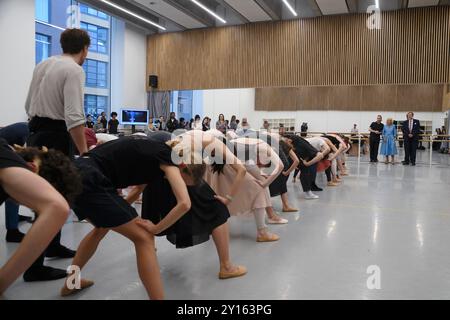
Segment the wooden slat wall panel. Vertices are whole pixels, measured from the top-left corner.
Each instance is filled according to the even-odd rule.
[[[361,110],[372,111],[389,111],[394,109],[392,108],[397,108],[398,103],[397,98],[397,90],[398,86],[384,86],[381,85],[377,86],[366,86],[362,87]]]
[[[256,89],[255,106],[255,110],[262,111],[282,111],[305,110],[329,110],[352,111],[413,111],[438,112],[442,110],[443,102],[444,85],[423,84],[421,85],[389,85],[367,86],[332,86],[285,88],[262,88]]]
[[[382,13],[382,30],[369,30],[366,26],[368,15],[360,14],[337,16],[328,16],[310,19],[260,23],[229,27],[197,30],[175,33],[153,35],[148,38],[148,74],[155,74],[159,76],[160,90],[271,87],[399,84],[450,83],[450,7],[429,7]]]

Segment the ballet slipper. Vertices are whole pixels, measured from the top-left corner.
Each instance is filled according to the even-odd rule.
[[[265,233],[262,235],[258,235],[257,240],[257,242],[274,242],[279,240],[280,238],[279,236],[271,233]]]
[[[334,182],[330,182],[326,185],[329,187],[335,187],[339,186],[339,183]]]
[[[219,279],[223,280],[240,277],[245,275],[246,273],[247,275],[247,268],[243,266],[238,266],[234,268],[234,271],[227,271],[221,270],[218,275]]]
[[[269,217],[268,222],[268,224],[277,225],[288,224],[288,220],[287,219],[283,219],[283,218],[278,217],[275,219],[270,219]]]
[[[300,210],[293,208],[289,208],[291,207],[284,209],[283,208],[282,212],[287,213],[297,212]]]
[[[65,297],[73,295],[78,293],[85,289],[86,289],[94,285],[94,282],[89,280],[83,279],[81,279],[80,282],[80,289],[69,289],[66,283],[62,289],[61,289],[60,293],[62,297]]]

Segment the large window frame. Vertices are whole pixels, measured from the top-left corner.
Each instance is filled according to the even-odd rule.
[[[51,11],[51,5],[50,0],[35,0],[35,16],[37,20],[47,23],[50,23]]]
[[[80,13],[99,18],[108,21],[110,16],[103,12],[88,6],[82,3],[79,3]]]
[[[85,85],[88,87],[101,88],[108,89],[108,63],[102,61],[90,59],[86,59],[85,63],[83,64],[83,68],[85,72],[86,76],[86,81]]]
[[[84,108],[86,116],[89,115],[93,116],[93,118],[97,118],[103,112],[108,113],[109,107],[108,102],[110,97],[99,95],[85,94],[84,99]]]
[[[109,35],[110,33],[108,29],[97,25],[84,22],[80,22],[80,28],[87,31],[91,39],[91,46],[89,47],[89,51],[107,55],[109,54],[108,48],[110,44],[110,39]]]
[[[35,56],[35,61],[36,65],[45,60],[49,58],[51,51],[51,37],[48,35],[43,34],[39,33],[35,33],[35,47],[36,51]]]

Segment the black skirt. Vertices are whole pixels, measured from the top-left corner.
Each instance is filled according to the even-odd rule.
[[[229,212],[226,206],[214,198],[215,193],[205,181],[198,186],[187,186],[191,202],[191,209],[173,225],[158,236],[166,236],[168,240],[178,248],[185,248],[194,246],[208,241],[213,230],[227,222],[230,216]],[[142,218],[147,219],[157,224],[175,207],[177,202],[169,183],[165,178],[161,178],[157,183],[153,183],[146,188],[143,195],[142,214]]]
[[[4,139],[0,138],[0,169],[4,169],[13,167],[17,167],[21,168],[28,169],[26,162],[14,152],[8,144]],[[0,185],[0,205],[7,199],[10,197]]]
[[[284,176],[281,172],[278,177],[269,185],[270,195],[272,197],[273,197],[279,196],[285,193],[287,193],[287,184],[289,177],[287,176]],[[284,167],[283,171],[287,171],[290,168],[291,164],[288,157],[284,151],[280,146],[278,154],[282,162]]]
[[[76,159],[75,164],[82,176],[83,186],[83,192],[77,197],[73,206],[74,212],[80,221],[87,219],[97,228],[112,228],[120,226],[130,222],[139,216],[136,211],[125,199],[117,194],[117,190],[111,181],[100,170],[94,160],[86,157]]]

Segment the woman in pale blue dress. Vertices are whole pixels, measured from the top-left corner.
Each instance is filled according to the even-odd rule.
[[[389,158],[391,155],[392,159],[392,164],[395,164],[395,157],[398,153],[396,145],[397,128],[393,125],[393,121],[392,118],[388,118],[386,124],[382,132],[382,137],[383,137],[381,149],[380,154],[385,156],[386,158],[385,164],[389,164]]]

